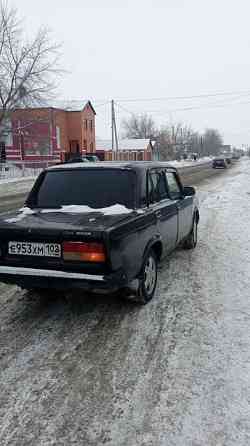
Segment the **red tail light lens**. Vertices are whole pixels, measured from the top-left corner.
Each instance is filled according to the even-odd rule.
[[[63,242],[63,259],[66,260],[74,261],[97,262],[105,262],[106,258],[105,251],[103,244],[99,243],[94,243],[72,242]]]

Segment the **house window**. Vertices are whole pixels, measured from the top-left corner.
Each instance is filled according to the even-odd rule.
[[[83,141],[83,150],[87,151],[87,141],[85,138]]]
[[[50,136],[50,126],[48,122],[41,122],[34,119],[30,119],[19,122],[16,134],[16,143],[17,147],[20,151],[22,159],[27,155],[34,156],[48,156],[51,152],[51,147],[52,139]]]
[[[93,129],[93,122],[94,121],[90,120],[90,130],[92,133]]]
[[[88,122],[86,118],[85,120],[85,130],[89,129],[88,128]]]
[[[50,139],[49,137],[45,135],[44,137],[40,135],[36,137],[35,135],[23,135],[23,133],[21,133],[18,137],[18,142],[22,156],[26,155],[43,156],[47,156],[50,154],[50,150],[51,146],[50,143]]]
[[[56,126],[56,136],[57,148],[59,149],[61,148],[60,133],[60,127]]]
[[[93,153],[93,142],[91,142],[90,145],[90,152]]]

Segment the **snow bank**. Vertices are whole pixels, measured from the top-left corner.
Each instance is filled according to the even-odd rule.
[[[205,158],[201,158],[195,161],[193,160],[183,160],[179,161],[177,160],[169,161],[169,164],[172,165],[177,168],[180,167],[195,166],[201,164],[208,163],[206,162],[212,161],[213,158],[211,157],[203,157]]]
[[[30,176],[28,177],[16,178],[0,179],[0,185],[5,184],[13,183],[17,183],[25,181],[33,180],[37,177],[35,176]]]
[[[12,179],[4,180],[0,180],[0,198],[4,197],[13,196],[19,194],[25,194],[29,192],[33,185],[35,180],[35,177],[24,177],[26,178]]]

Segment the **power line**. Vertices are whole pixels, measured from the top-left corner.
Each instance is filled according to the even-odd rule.
[[[224,103],[210,104],[186,107],[173,109],[170,109],[166,111],[153,111],[149,112],[149,111],[146,113],[156,113],[160,115],[161,114],[165,114],[173,112],[190,111],[203,109],[212,108],[227,108],[233,106],[248,104],[250,104],[250,101],[244,101],[242,102],[238,102],[234,103],[230,102]]]
[[[144,98],[120,98],[116,99],[121,103],[132,102],[147,102],[160,101],[183,100],[189,100],[202,98],[230,96],[241,95],[250,95],[250,90],[245,90],[243,91],[217,92],[213,93],[204,93],[195,95],[175,96],[158,97]],[[95,104],[95,107],[104,106],[102,105],[110,104],[110,99],[105,98],[99,99],[91,98],[89,99],[75,99],[67,101],[61,100],[57,102],[64,102],[77,103],[81,104],[89,100]],[[97,103],[101,102],[101,104]]]
[[[158,101],[179,100],[185,100],[203,98],[215,97],[224,96],[245,95],[249,95],[250,93],[250,89],[245,91],[221,92],[204,94],[187,96],[174,96],[162,97],[146,98],[142,98],[122,99],[123,98],[118,99],[120,103],[133,102],[149,102]]]
[[[110,101],[106,101],[100,104],[94,104],[94,108],[102,107],[103,106],[111,104],[110,103]]]
[[[150,114],[154,113],[159,115],[163,115],[175,112],[188,111],[204,109],[211,108],[224,108],[228,107],[233,106],[248,104],[250,103],[249,101],[243,101],[241,102],[217,102],[213,104],[203,104],[192,106],[190,106],[179,108],[164,110],[143,110],[143,113],[150,113]],[[134,115],[138,113],[139,112],[134,111],[134,112],[122,106],[117,102],[116,101],[116,105],[122,110],[129,114]],[[237,97],[233,100],[238,99],[243,96]],[[250,91],[248,95],[249,97],[250,95]]]
[[[225,101],[218,101],[206,103],[195,105],[184,106],[180,108],[172,109],[169,111],[179,111],[195,109],[206,108],[210,108],[211,106],[213,107],[219,105],[219,106],[222,105],[226,104],[227,105],[234,105],[235,103],[231,101],[234,101],[245,97],[249,97],[250,95],[250,91],[249,94],[242,95],[238,95],[235,97],[230,99],[228,98],[225,103]],[[148,110],[147,113],[160,113],[164,110],[160,109],[158,110]]]
[[[119,108],[127,113],[132,114],[130,115],[134,115],[136,113],[134,112],[133,112],[124,107],[119,104],[120,103],[115,102],[115,105]]]

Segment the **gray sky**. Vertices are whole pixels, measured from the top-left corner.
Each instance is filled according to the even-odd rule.
[[[60,99],[79,99],[91,98],[96,105],[114,98],[122,107],[131,112],[149,112],[160,126],[170,121],[181,121],[191,125],[195,130],[202,130],[208,127],[218,128],[224,137],[225,143],[250,145],[250,0],[70,0],[44,0],[40,1],[28,0],[10,2],[17,7],[30,31],[35,31],[41,25],[47,25],[52,29],[55,40],[63,42],[63,68],[69,71],[62,80],[60,90]],[[96,134],[100,137],[110,137],[110,104],[95,108],[98,114]],[[206,95],[226,92],[235,94],[231,95],[172,100],[166,99],[170,97]],[[119,107],[118,120],[129,115]],[[121,102],[126,99],[138,99],[133,102]],[[146,100],[153,98],[167,98],[164,100]]]

